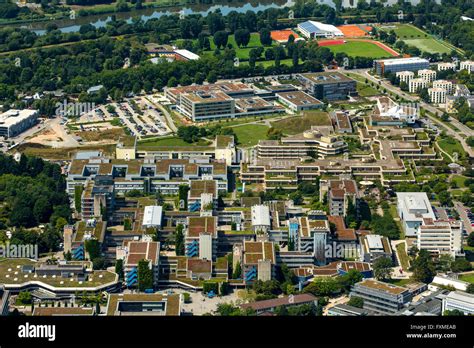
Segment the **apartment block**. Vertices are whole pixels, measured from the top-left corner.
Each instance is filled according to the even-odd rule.
[[[434,88],[441,88],[446,90],[447,94],[452,94],[453,92],[453,84],[451,81],[445,80],[434,80],[432,86]]]
[[[469,74],[474,71],[474,61],[462,61],[460,64],[460,70],[467,70]]]
[[[431,102],[435,104],[444,104],[446,101],[447,92],[446,89],[442,88],[428,88],[428,92],[430,99]]]
[[[401,72],[396,72],[396,76],[399,80],[401,82],[408,84],[411,79],[415,77],[415,73],[412,71],[399,71]]]
[[[411,79],[409,83],[409,92],[412,93],[416,93],[420,91],[421,89],[429,87],[428,86],[428,81],[422,78],[413,78],[415,79]]]
[[[437,63],[437,70],[439,71],[452,70],[456,70],[456,65],[455,63],[447,62]]]
[[[437,73],[436,72],[436,71],[428,69],[421,69],[423,70],[418,70],[417,74],[418,78],[422,78],[423,79],[429,83],[433,82],[436,78]]]

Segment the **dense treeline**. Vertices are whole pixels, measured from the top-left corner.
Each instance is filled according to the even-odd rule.
[[[57,226],[59,218],[64,223],[69,220],[71,214],[68,197],[66,193],[66,182],[59,166],[45,161],[40,158],[22,155],[18,163],[10,156],[0,155],[0,229],[4,229],[9,226],[24,227],[32,227],[42,223],[47,223],[51,222],[53,226]]]

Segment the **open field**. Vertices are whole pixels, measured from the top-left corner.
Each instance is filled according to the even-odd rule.
[[[237,136],[239,144],[244,147],[248,147],[253,146],[257,144],[258,140],[262,139],[266,139],[266,135],[269,128],[268,126],[256,124],[250,124],[246,125],[231,127]]]
[[[338,45],[332,45],[326,46],[335,54],[342,52],[352,57],[357,57],[355,56],[372,58],[376,59],[381,58],[391,57],[392,55],[377,45],[377,44],[365,41],[346,41],[348,42]]]
[[[300,133],[311,128],[311,126],[325,126],[331,124],[328,113],[321,111],[306,111],[300,116],[295,116],[287,118],[282,120],[276,121],[271,123],[272,127],[281,130],[284,134],[291,135]]]
[[[125,135],[123,128],[119,127],[121,128],[102,129],[99,131],[82,131],[75,133],[84,140],[89,142],[92,141],[102,141],[111,140],[115,141],[119,140],[119,138]]]
[[[452,48],[449,44],[442,41],[436,39],[431,35],[416,27],[410,24],[392,24],[394,25],[381,26],[378,28],[387,32],[394,31],[398,38],[404,41],[408,45],[416,47],[423,51],[431,53],[447,53],[451,52]]]
[[[103,152],[107,156],[114,156],[116,144],[112,144],[92,146],[84,146],[72,148],[54,148],[47,146],[35,143],[25,143],[15,148],[14,150],[27,155],[36,156],[51,160],[70,160],[73,156],[73,155],[79,151],[90,151],[97,150]]]

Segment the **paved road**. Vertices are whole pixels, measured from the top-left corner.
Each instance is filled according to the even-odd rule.
[[[462,203],[458,202],[455,201],[454,204],[456,210],[460,216],[460,219],[461,217],[465,229],[468,234],[470,234],[474,230],[468,217],[465,210],[466,208]]]
[[[177,128],[173,121],[173,120],[167,109],[162,105],[160,103],[156,103],[150,98],[146,98],[150,103],[162,112],[165,117],[167,121],[167,123],[170,129],[175,133],[177,132]]]
[[[384,80],[379,79],[373,76],[368,73],[369,69],[356,69],[354,70],[350,70],[350,72],[358,75],[380,85],[380,86],[397,95],[407,100],[419,103],[421,107],[428,111],[437,115],[443,115],[442,111],[435,107],[422,101],[417,97],[408,94]],[[474,158],[474,150],[467,145],[464,138],[462,137],[460,133],[464,134],[466,136],[474,136],[474,130],[471,129],[452,117],[450,117],[450,123],[457,128],[461,132],[458,132],[447,126],[437,118],[427,114],[426,116],[435,123],[442,126],[442,129],[445,129],[446,133],[456,138],[463,146],[464,150],[468,153],[471,158]]]

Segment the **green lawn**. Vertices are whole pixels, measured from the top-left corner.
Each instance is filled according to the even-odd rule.
[[[331,122],[328,113],[323,111],[312,110],[310,111],[306,111],[300,116],[295,116],[273,122],[271,124],[273,128],[280,129],[284,134],[291,135],[301,133],[311,128],[311,126],[324,126],[331,125]]]
[[[452,138],[445,138],[443,139],[437,141],[439,142],[437,142],[441,149],[448,153],[448,154],[452,156],[455,152],[457,152],[459,158],[467,156],[460,142]]]
[[[382,93],[381,92],[370,86],[363,83],[358,82],[357,85],[357,90],[358,94],[362,97],[367,97],[372,96],[379,95]]]
[[[186,142],[180,138],[174,137],[169,137],[165,138],[157,138],[148,140],[144,140],[139,142],[139,145],[148,146],[190,146],[194,145],[201,146],[206,146],[210,144],[210,143],[204,140],[200,140],[199,142],[191,144]]]
[[[402,269],[406,272],[409,268],[409,259],[405,249],[405,243],[401,243],[396,246],[396,247],[399,260],[401,264]]]
[[[397,37],[402,39],[417,38],[426,38],[430,35],[420,29],[410,24],[395,24],[395,25],[381,26],[380,28],[385,31],[389,32],[393,30],[397,36]],[[392,29],[392,26],[396,27]]]
[[[246,47],[238,47],[235,41],[234,35],[229,35],[228,44],[232,45],[236,52],[236,56],[241,60],[249,60],[249,53],[251,49],[262,46],[260,42],[260,38],[258,33],[251,33],[250,37],[250,41]],[[210,42],[211,46],[211,50],[204,53],[206,54],[213,55],[216,48],[215,42],[211,38]],[[271,47],[264,47],[265,50]]]
[[[268,126],[255,124],[250,124],[248,125],[236,126],[232,128],[237,136],[239,144],[244,147],[250,147],[256,145],[258,141],[262,139],[266,139],[267,132],[269,128]]]
[[[426,39],[407,39],[403,40],[407,45],[416,47],[422,51],[424,51],[430,53],[450,53],[452,50],[448,47],[442,43],[438,41],[433,38],[430,38]]]
[[[467,178],[467,177],[460,175],[455,175],[452,177],[452,181],[455,182],[458,188],[462,188],[465,187],[464,182]]]
[[[379,27],[389,33],[392,29],[399,39],[403,40],[407,45],[416,47],[423,51],[431,53],[450,53],[452,49],[449,44],[443,42],[434,38],[433,36],[414,26],[410,24],[396,24],[394,28],[390,28],[394,25],[384,26]]]
[[[344,44],[327,46],[335,55],[336,53],[343,52],[350,56],[355,57],[357,56],[362,57],[375,58],[373,59],[391,57],[391,55],[387,52],[375,44],[368,42],[353,41],[349,41]]]
[[[473,283],[474,285],[474,273],[470,273],[468,274],[462,275],[461,274],[459,278],[464,281],[471,283]]]

